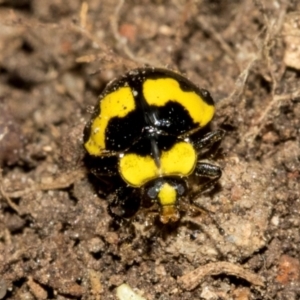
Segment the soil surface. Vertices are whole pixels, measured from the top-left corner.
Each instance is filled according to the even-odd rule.
[[[0,299],[126,299],[124,287],[135,293],[134,299],[210,299],[300,299],[300,65],[300,3],[296,0],[192,1],[176,0],[168,1],[156,0],[128,1],[94,0],[82,1],[0,0],[0,288]],[[207,212],[184,211],[178,223],[162,227],[156,216],[149,224],[148,212],[142,209],[129,221],[118,227],[107,212],[107,205],[114,191],[106,192],[104,187],[115,182],[102,182],[89,173],[84,160],[83,129],[100,94],[107,82],[131,69],[147,65],[177,70],[202,88],[208,89],[216,102],[216,115],[211,125],[212,129],[223,128],[226,134],[217,153],[211,160],[223,169],[222,177],[214,188],[193,199],[194,204]]]

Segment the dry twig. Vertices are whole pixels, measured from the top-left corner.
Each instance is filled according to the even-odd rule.
[[[283,26],[288,4],[286,2],[280,9],[279,15],[277,19],[270,20],[267,15],[265,11],[263,3],[259,0],[254,0],[255,5],[258,7],[264,19],[265,25],[267,30],[265,39],[261,49],[261,54],[262,58],[266,60],[272,86],[271,93],[272,98],[270,102],[262,113],[260,117],[257,121],[258,127],[254,127],[245,137],[251,144],[257,136],[265,125],[265,120],[268,115],[273,107],[278,101],[281,97],[276,96],[276,91],[278,87],[278,81],[276,77],[275,73],[273,69],[274,62],[272,61],[270,53],[275,44],[273,43],[274,39],[278,36],[281,31]]]
[[[215,263],[210,263],[206,265],[200,267],[189,273],[182,276],[177,279],[178,283],[186,290],[192,290],[198,286],[202,282],[206,276],[210,276],[214,275],[225,274],[231,275],[242,278],[250,283],[254,285],[263,287],[265,285],[264,280],[262,277],[251,272],[238,265],[227,262],[217,262]]]
[[[3,184],[2,170],[0,167],[0,195],[1,195],[3,199],[5,199],[9,206],[16,212],[17,212],[18,215],[21,215],[20,211],[18,207],[10,198],[7,194],[4,189]]]
[[[9,198],[19,198],[30,193],[37,191],[49,190],[62,189],[67,188],[75,182],[83,178],[86,174],[86,170],[83,168],[81,169],[77,169],[73,171],[61,174],[59,177],[55,178],[51,177],[42,179],[42,183],[35,184],[25,189],[17,191],[9,192],[5,191],[2,185],[1,176],[0,179],[0,192],[12,208],[20,214],[17,206]]]

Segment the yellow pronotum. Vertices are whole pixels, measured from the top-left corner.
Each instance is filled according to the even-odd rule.
[[[177,143],[168,151],[162,151],[160,159],[160,168],[155,164],[155,160],[150,156],[142,156],[133,153],[127,154],[120,158],[119,165],[119,170],[120,174],[124,180],[126,182],[130,185],[136,187],[140,187],[149,181],[158,177],[176,175],[183,176],[187,176],[193,172],[197,161],[197,155],[194,148],[190,143],[183,141]]]

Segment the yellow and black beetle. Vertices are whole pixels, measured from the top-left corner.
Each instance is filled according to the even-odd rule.
[[[208,178],[210,184],[218,180],[221,175],[221,169],[217,166],[199,160],[199,154],[204,148],[208,149],[221,140],[224,134],[223,129],[203,134],[196,134],[212,120],[215,109],[213,100],[208,91],[199,88],[190,81],[181,75],[168,69],[146,67],[133,70],[121,77],[109,83],[100,96],[91,120],[86,126],[84,133],[84,146],[89,157],[92,158],[91,171],[97,175],[115,175],[121,178],[121,183],[108,207],[108,212],[115,218],[122,217],[113,211],[113,207],[139,202],[146,197],[160,206],[160,219],[161,223],[176,222],[179,218],[180,198],[185,197],[188,191],[187,179],[192,175]],[[107,159],[113,162],[112,167],[103,167],[102,163]]]

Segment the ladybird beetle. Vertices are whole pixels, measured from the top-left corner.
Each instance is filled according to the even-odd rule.
[[[116,218],[121,216],[113,212],[112,208],[147,198],[158,204],[161,223],[177,222],[180,216],[180,198],[186,197],[188,190],[188,178],[193,175],[208,178],[206,186],[213,184],[220,178],[222,173],[220,167],[199,160],[202,149],[209,149],[223,138],[224,130],[218,130],[199,135],[203,128],[212,120],[215,109],[214,102],[208,91],[200,88],[183,76],[171,70],[160,68],[146,67],[132,70],[121,77],[109,83],[101,94],[91,119],[86,126],[84,132],[84,147],[89,157],[95,159],[90,170],[97,175],[118,176],[121,180],[121,185],[116,191],[113,199],[108,206],[108,211],[110,215]],[[113,161],[113,165],[109,167],[103,167],[98,163],[106,160]]]

